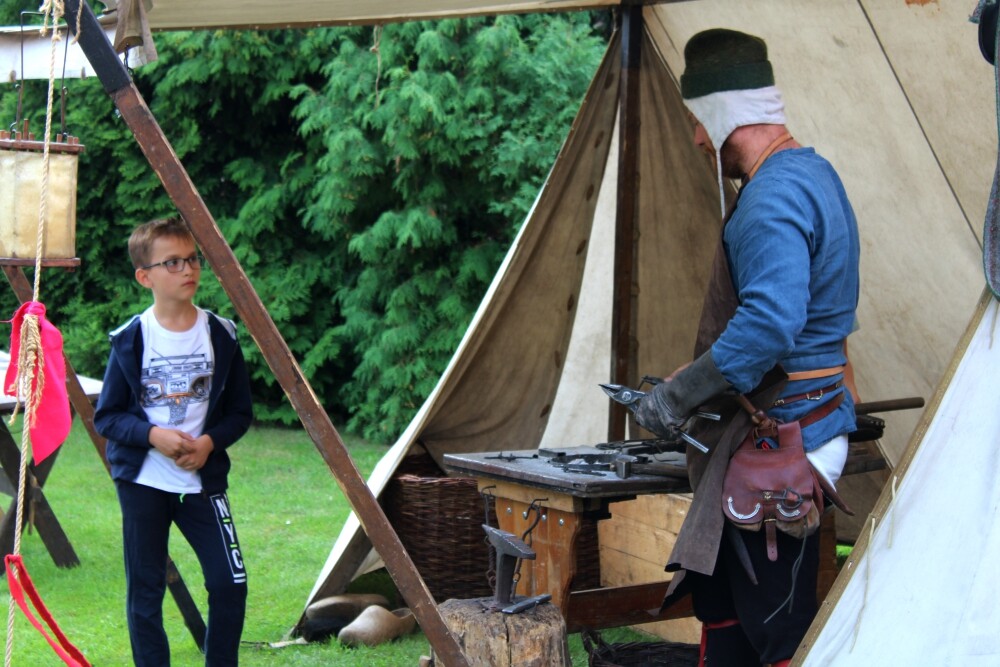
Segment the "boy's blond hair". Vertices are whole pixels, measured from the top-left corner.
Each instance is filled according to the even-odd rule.
[[[153,245],[157,239],[167,237],[194,240],[192,233],[184,220],[178,217],[153,220],[140,225],[132,232],[128,242],[128,251],[134,268],[138,269],[149,264]]]

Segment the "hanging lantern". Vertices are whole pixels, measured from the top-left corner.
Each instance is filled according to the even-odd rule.
[[[21,132],[0,131],[0,258],[35,259],[41,200],[45,175],[44,141],[36,141],[28,129],[28,121],[24,120]],[[78,155],[85,149],[76,136],[57,135],[60,141],[49,141],[44,226],[45,235],[41,254],[43,259],[66,259],[75,257],[75,237]]]

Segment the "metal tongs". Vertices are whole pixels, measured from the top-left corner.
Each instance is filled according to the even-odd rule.
[[[640,400],[646,396],[646,392],[619,384],[612,384],[602,383],[598,385],[613,400],[623,405],[634,413]],[[685,441],[704,453],[709,453],[709,448],[680,428],[676,428],[678,435]],[[720,414],[700,411],[694,413],[693,416],[718,421],[722,418]],[[654,385],[662,383],[662,379],[647,375],[642,377],[642,382]]]

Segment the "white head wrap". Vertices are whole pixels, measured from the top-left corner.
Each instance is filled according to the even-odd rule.
[[[721,159],[721,148],[732,132],[739,127],[757,124],[767,124],[784,125],[786,121],[781,93],[775,85],[764,88],[722,91],[699,97],[684,100],[687,107],[704,127],[715,149],[722,215],[725,216],[725,202],[723,190]]]

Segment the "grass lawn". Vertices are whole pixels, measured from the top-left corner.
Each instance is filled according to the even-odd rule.
[[[308,436],[300,429],[253,428],[230,452],[233,460],[229,494],[249,575],[249,599],[240,664],[252,666],[363,665],[367,667],[416,665],[421,655],[429,654],[429,643],[420,633],[373,648],[346,649],[334,641],[274,649],[269,644],[283,640],[297,621],[350,508],[335,479]],[[82,425],[77,420],[44,488],[44,494],[82,562],[78,568],[56,568],[37,532],[25,533],[20,550],[28,570],[57,623],[92,664],[107,667],[131,664],[124,610],[124,581],[119,509],[113,485]],[[39,667],[64,664],[20,613],[16,610],[12,664]],[[203,659],[168,592],[164,608],[165,626],[170,638],[174,666],[202,665]],[[171,538],[171,554],[203,616],[206,609],[205,593],[196,558],[176,528]],[[365,478],[386,451],[386,447],[348,439],[350,455]],[[601,633],[608,642],[648,640],[647,636],[624,628]],[[572,635],[569,640],[574,665],[587,665],[587,657],[578,636]],[[10,598],[6,585],[0,587],[0,601],[7,610]],[[9,427],[20,442],[20,424]],[[9,497],[0,497],[5,512]]]

